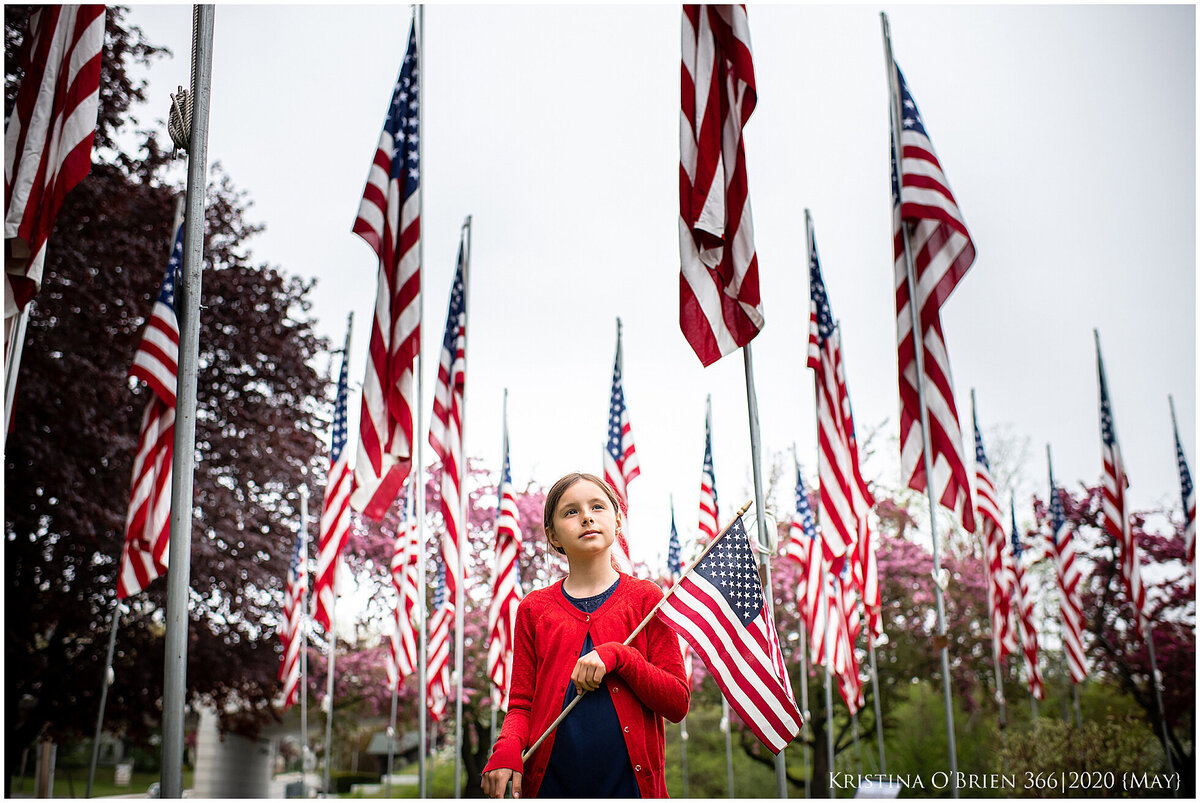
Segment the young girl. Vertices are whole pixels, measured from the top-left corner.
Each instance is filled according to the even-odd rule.
[[[502,798],[511,779],[514,797],[666,797],[663,717],[677,723],[687,713],[690,696],[677,637],[656,615],[628,646],[622,644],[664,595],[654,583],[617,572],[611,560],[611,550],[622,523],[617,497],[605,481],[589,474],[572,473],[562,478],[549,490],[544,509],[544,529],[552,547],[567,557],[570,572],[565,579],[525,596],[517,610],[509,710],[482,779],[483,792],[492,798]],[[585,696],[523,765],[521,757],[578,693]]]

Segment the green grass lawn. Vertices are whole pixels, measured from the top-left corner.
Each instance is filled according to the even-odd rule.
[[[161,772],[133,772],[129,787],[118,787],[113,783],[114,771],[112,767],[97,767],[92,793],[94,797],[98,797],[146,792],[150,785],[161,780]],[[86,797],[88,772],[88,767],[68,767],[58,766],[55,770],[53,798],[82,798]],[[30,772],[22,782],[14,780],[12,790],[15,796],[33,796],[35,781],[34,776]],[[188,790],[192,785],[192,770],[184,769],[182,776],[183,788]]]

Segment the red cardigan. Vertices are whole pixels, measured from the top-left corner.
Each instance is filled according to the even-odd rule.
[[[516,620],[509,709],[485,772],[501,768],[522,772],[522,796],[535,798],[552,751],[553,732],[522,767],[521,755],[560,714],[571,675],[588,631],[606,668],[606,680],[642,798],[666,797],[663,717],[676,723],[686,715],[690,697],[677,636],[655,615],[628,647],[622,643],[664,595],[658,585],[621,573],[615,593],[590,615],[578,610],[563,596],[561,580],[546,588],[531,592],[519,605]]]

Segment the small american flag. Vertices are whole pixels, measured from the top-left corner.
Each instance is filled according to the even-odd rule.
[[[300,652],[305,646],[304,619],[307,591],[307,576],[306,533],[300,533],[297,538],[296,545],[287,578],[284,607],[284,617],[280,630],[283,653],[278,678],[283,683],[281,708],[285,710],[298,701],[300,678]]]
[[[451,290],[446,324],[439,363],[429,440],[435,454],[441,463],[440,480],[440,507],[445,528],[441,542],[442,559],[446,569],[446,584],[451,606],[455,604],[456,592],[463,578],[463,570],[460,564],[460,540],[463,536],[462,506],[465,466],[462,437],[466,359],[465,355],[466,335],[465,239],[460,242],[457,266]]]
[[[1175,442],[1176,457],[1178,466],[1185,521],[1185,533],[1186,559],[1194,575],[1195,567],[1196,498],[1193,483],[1179,434],[1177,424],[1174,420],[1174,412],[1172,407],[1172,413]]]
[[[1119,547],[1121,574],[1129,600],[1137,616],[1139,628],[1145,633],[1149,623],[1145,591],[1140,574],[1140,564],[1136,545],[1130,523],[1125,491],[1129,484],[1120,447],[1117,440],[1104,368],[1097,335],[1097,350],[1103,471],[1102,482],[1104,492],[1103,501],[1104,529],[1112,537]]]
[[[358,450],[354,479],[353,506],[371,519],[380,521],[399,493],[411,467],[413,436],[413,409],[416,404],[413,364],[419,349],[421,315],[419,245],[420,236],[419,91],[419,59],[414,21],[406,53],[375,154],[353,230],[367,242],[378,256],[378,289],[363,385]]]
[[[450,667],[449,669],[451,623],[454,617],[454,608],[447,598],[446,570],[445,565],[439,562],[437,580],[434,591],[433,602],[433,612],[429,624],[428,662],[427,666],[426,697],[430,715],[435,722],[440,722],[444,715],[450,691]]]
[[[719,510],[717,493],[715,487],[715,472],[712,454],[711,435],[711,395],[706,402],[705,448],[700,490],[699,515],[699,530],[702,535],[702,542],[707,543],[717,535],[719,528]]]
[[[929,138],[918,109],[897,66],[894,77],[901,108],[899,141],[902,151],[898,169],[893,145],[891,180],[892,191],[899,390],[901,406],[901,468],[908,487],[923,492],[927,486],[918,383],[923,387],[929,421],[933,491],[940,504],[957,513],[966,532],[975,532],[975,523],[947,349],[940,320],[940,308],[975,260],[975,248]],[[906,250],[911,256],[917,293],[915,301],[921,325],[920,338],[914,338],[911,294],[906,267]],[[920,339],[925,376],[919,378],[915,340]]]
[[[757,97],[746,10],[744,5],[684,5],[682,20],[682,61],[680,137],[680,323],[683,334],[705,367],[750,342],[764,326],[742,131],[755,106]]]
[[[819,540],[815,520],[803,481],[800,465],[796,463],[797,482],[795,492],[796,515],[792,519],[789,530],[789,538],[785,547],[784,556],[796,562],[801,568],[802,573],[797,588],[797,603],[800,609],[800,615],[809,634],[810,652],[814,664],[823,665],[825,661],[826,632],[829,611],[827,595],[823,593],[827,560]]]
[[[707,550],[674,587],[657,614],[688,643],[707,666],[728,701],[754,733],[772,752],[779,753],[798,733],[803,722],[791,689],[777,633],[766,604],[758,569],[740,516]]]
[[[518,560],[521,549],[521,536],[518,509],[513,491],[509,458],[507,425],[505,422],[502,470],[498,491],[498,513],[495,526],[495,567],[492,598],[488,612],[488,672],[494,688],[500,698],[499,705],[502,710],[507,710],[512,667],[516,614],[522,595]]]
[[[390,685],[398,688],[417,667],[417,605],[423,603],[418,577],[419,546],[415,517],[405,517],[399,524],[390,565],[391,582],[396,593],[396,606],[393,612],[389,642],[387,673]],[[401,510],[405,507],[402,501]]]
[[[166,573],[168,566],[173,452],[179,335],[178,320],[174,309],[177,273],[182,262],[183,230],[182,224],[177,231],[159,294],[145,329],[128,375],[145,381],[151,391],[142,419],[132,475],[131,489],[117,589],[118,600],[140,592],[154,579]]]
[[[986,560],[985,564],[988,586],[988,606],[992,627],[993,651],[998,661],[1003,661],[1006,655],[1015,653],[1017,646],[1016,632],[1012,625],[1012,596],[1013,570],[1007,555],[1006,542],[995,490],[978,423],[973,410],[973,421],[975,444],[975,500],[985,543]]]
[[[617,345],[613,371],[608,424],[608,438],[604,454],[604,478],[616,493],[623,512],[628,508],[628,484],[641,473],[624,396],[622,374],[621,326],[618,318]],[[618,532],[616,540],[619,549],[613,550],[613,557],[621,571],[628,573],[632,571],[632,564],[628,542],[623,532]]]
[[[1054,555],[1060,593],[1060,611],[1063,627],[1063,642],[1072,682],[1079,683],[1086,679],[1089,669],[1082,639],[1084,624],[1078,586],[1081,578],[1080,566],[1077,561],[1072,532],[1066,521],[1060,490],[1055,483],[1051,466],[1049,466],[1049,517],[1051,548]]]
[[[347,434],[347,387],[349,352],[349,337],[347,337],[347,348],[343,355],[332,424],[330,460],[319,532],[317,566],[314,588],[315,604],[315,617],[328,632],[333,628],[332,615],[336,598],[334,585],[341,554],[350,532],[350,500],[352,475],[348,465]]]
[[[1043,680],[1038,662],[1038,640],[1033,618],[1034,602],[1022,562],[1023,551],[1015,518],[1015,507],[1012,508],[1011,541],[1014,572],[1013,603],[1016,609],[1016,618],[1023,655],[1029,691],[1036,699],[1041,700],[1045,697]]]
[[[19,238],[29,261],[5,274],[5,319],[18,314],[39,290],[42,278],[46,243],[66,194],[90,172],[92,147],[96,128],[102,55],[105,32],[105,7],[101,5],[46,6],[31,14],[25,46],[24,74],[5,128],[5,239]]]

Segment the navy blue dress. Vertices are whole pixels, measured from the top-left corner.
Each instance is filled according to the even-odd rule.
[[[546,772],[538,791],[538,797],[555,798],[639,798],[640,794],[606,680],[596,690],[586,694],[557,728]],[[616,591],[619,580],[605,591],[593,597],[575,599],[563,591],[564,596],[583,613],[593,613]],[[594,647],[589,632],[579,653],[580,657],[592,651]],[[574,685],[569,684],[563,704],[564,709],[576,696]]]

